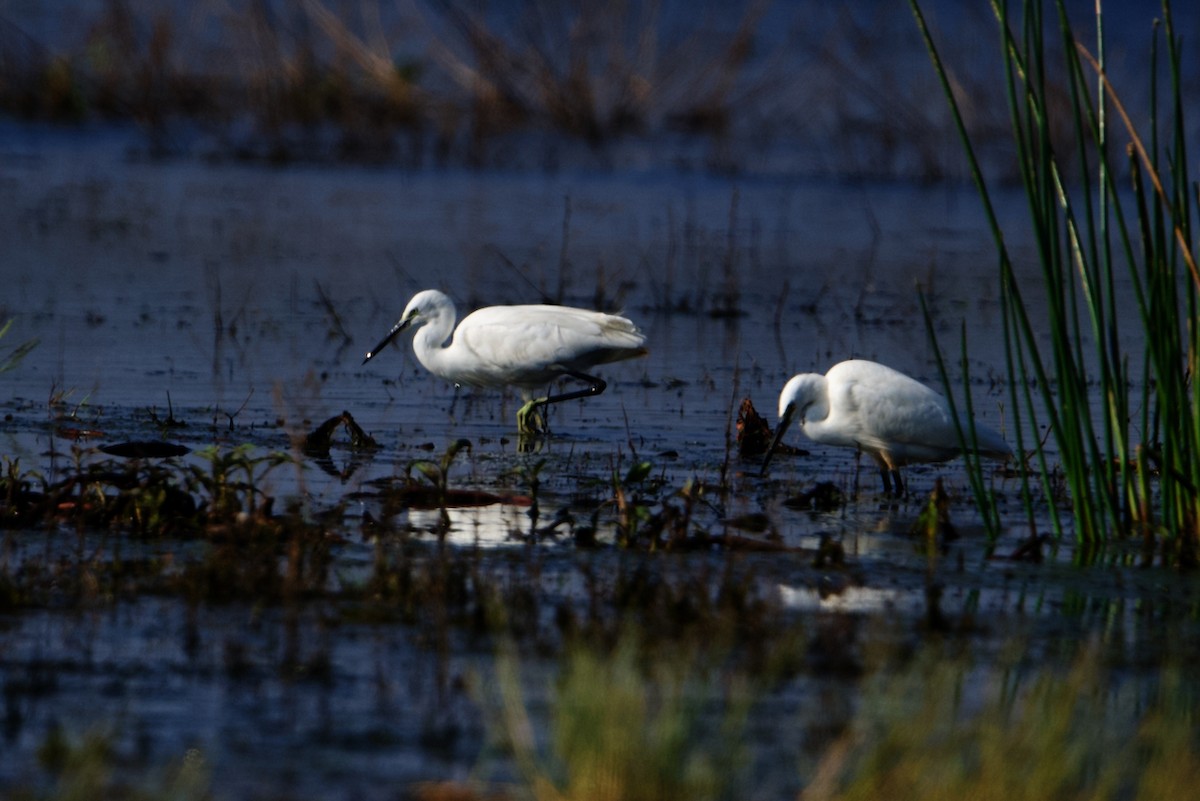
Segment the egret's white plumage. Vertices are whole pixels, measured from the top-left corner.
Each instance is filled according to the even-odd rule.
[[[764,473],[774,450],[794,418],[807,438],[822,444],[853,448],[871,455],[879,467],[888,493],[894,478],[897,492],[903,491],[898,468],[911,463],[945,461],[961,454],[962,448],[947,398],[925,385],[890,367],[866,360],[847,360],[832,366],[825,375],[810,373],[794,375],[785,385],[779,398],[779,426],[763,465]],[[1012,451],[1000,433],[978,422],[973,422],[978,454],[994,458],[1008,458]],[[970,427],[964,420],[964,434],[970,439]]]
[[[396,335],[410,326],[418,328],[412,340],[416,357],[427,370],[456,384],[480,387],[516,386],[527,402],[518,413],[518,426],[524,433],[541,426],[536,410],[541,405],[602,393],[606,383],[586,372],[598,365],[645,355],[645,336],[629,319],[616,315],[565,306],[528,305],[484,307],[468,315],[455,328],[456,310],[450,298],[438,290],[425,290],[412,297],[399,321],[375,348],[366,354],[364,364],[378,354]],[[588,382],[587,389],[555,396],[533,398],[533,391],[564,375]]]

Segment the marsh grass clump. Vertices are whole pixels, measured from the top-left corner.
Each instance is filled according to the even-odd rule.
[[[559,147],[580,141],[593,155],[612,142],[648,134],[688,134],[714,143],[712,161],[727,169],[731,160],[725,143],[744,109],[776,79],[764,73],[761,28],[770,4],[759,0],[697,11],[643,4],[536,3],[491,10],[456,1],[400,9],[384,0],[368,0],[352,7],[323,0],[247,4],[235,8],[147,7],[113,0],[77,23],[88,32],[80,46],[34,40],[14,22],[0,21],[0,109],[27,118],[74,122],[100,118],[136,121],[148,135],[152,154],[171,153],[181,121],[199,126],[217,142],[215,156],[282,162],[312,159],[443,164],[450,158],[485,167],[526,149],[528,136],[555,135],[537,158],[552,167]]]
[[[568,649],[552,693],[548,745],[539,747],[524,695],[519,661],[509,649],[497,660],[498,709],[493,715],[499,739],[511,750],[525,785],[536,800],[585,799],[727,799],[739,784],[746,757],[738,745],[752,699],[745,684],[735,678],[720,679],[718,670],[698,667],[694,652],[659,653],[649,662],[631,637],[611,651],[600,651],[579,641]]]
[[[132,766],[130,757],[119,749],[115,733],[102,729],[91,730],[76,741],[57,726],[47,734],[38,751],[42,783],[38,786],[28,785],[7,788],[6,796],[14,801],[69,801],[76,799],[139,801],[204,801],[212,797],[211,769],[201,751],[190,750],[180,758],[158,767]]]
[[[187,558],[168,575],[160,587],[194,600],[222,603],[241,600],[263,603],[279,603],[324,597],[329,591],[330,572],[333,560],[331,539],[324,527],[307,519],[300,508],[291,508],[281,515],[259,515],[212,528],[207,533],[208,545],[198,557]]]
[[[6,458],[4,474],[0,478],[0,510],[4,524],[11,528],[34,528],[44,526],[72,526],[80,530],[124,530],[136,536],[179,535],[194,529],[197,504],[191,493],[182,487],[176,469],[159,463],[137,460],[127,462],[109,459],[87,462],[77,457],[76,466],[54,482],[39,472],[22,470],[18,460]]]
[[[709,533],[710,521],[716,522],[716,508],[710,498],[711,488],[699,480],[689,479],[676,489],[663,479],[652,475],[654,467],[650,461],[639,461],[631,466],[622,477],[614,468],[611,481],[616,543],[619,548],[652,551],[686,551],[721,546],[732,548],[747,544],[742,537]]]
[[[659,483],[650,477],[654,465],[648,461],[639,461],[630,467],[621,477],[618,473],[618,468],[614,467],[612,471],[612,494],[617,516],[617,540],[619,544],[632,545],[641,537],[654,537],[642,531],[643,524],[650,522],[657,499],[652,500],[653,484]],[[655,529],[662,530],[661,526],[655,525]]]
[[[960,643],[933,642],[916,649],[885,650],[862,664],[865,697],[837,727],[811,729],[821,737],[799,754],[804,799],[1010,799],[1068,797],[1099,799],[1181,797],[1200,776],[1200,744],[1192,724],[1198,711],[1196,687],[1179,668],[1115,677],[1103,648],[1085,643],[1066,659],[1035,666],[1023,661],[1025,649],[1017,644],[978,665]],[[547,680],[546,668],[518,655],[510,640],[501,640],[494,683],[484,701],[499,743],[514,756],[524,790],[539,799],[737,797],[760,757],[738,746],[758,705],[769,706],[780,672],[746,671],[729,660],[728,644],[696,650],[695,642],[663,642],[638,624],[630,623],[614,642],[578,639],[566,645],[563,658]],[[545,716],[544,730],[534,726],[533,715]]]
[[[42,529],[63,536],[62,552],[73,554],[70,560],[23,559],[16,568],[5,563],[0,587],[6,607],[72,602],[86,604],[144,591],[178,593],[188,597],[221,601],[244,597],[272,603],[325,592],[333,553],[328,519],[341,519],[338,508],[320,517],[312,516],[299,500],[290,500],[282,511],[275,510],[275,498],[265,488],[270,471],[293,460],[285,453],[260,454],[246,446],[225,450],[213,448],[200,451],[202,463],[147,459],[89,459],[78,449],[74,465],[53,481],[37,473],[23,471],[16,460],[7,459],[0,480],[0,521],[14,531]],[[178,544],[179,553],[142,557],[136,543]],[[66,537],[72,529],[80,536],[76,548],[68,547]],[[83,548],[84,535],[98,536],[97,545]]]
[[[538,4],[506,18],[481,14],[459,3],[446,3],[444,15],[463,47],[450,47],[440,56],[441,66],[471,96],[472,125],[478,137],[532,120],[551,123],[555,128],[597,146],[615,137],[668,125],[675,128],[717,134],[726,132],[740,100],[751,91],[746,85],[747,65],[753,55],[757,29],[768,4],[752,1],[736,12],[736,25],[728,33],[709,29],[698,19],[687,19],[682,31],[671,30],[663,9],[656,5]]]
[[[39,472],[22,469],[19,459],[3,455],[0,459],[0,524],[7,528],[17,528],[35,526],[43,522],[47,513],[44,477]]]
[[[229,449],[213,447],[199,451],[198,455],[208,463],[187,465],[188,488],[202,495],[201,510],[210,524],[227,525],[269,513],[274,500],[262,488],[269,473],[281,466],[295,463],[294,457],[284,452],[257,453],[254,445],[246,444]]]
[[[1167,2],[1148,42],[1149,115],[1143,127],[1136,126],[1106,68],[1103,10],[1095,8],[1095,45],[1086,44],[1071,26],[1066,3],[1025,2],[1020,18],[1010,15],[1007,3],[992,3],[998,26],[1013,137],[1040,268],[1040,301],[1046,305],[1046,319],[1040,319],[1033,286],[1022,280],[1008,248],[951,83],[917,3],[911,3],[955,117],[998,251],[1012,425],[1019,452],[1032,451],[1034,469],[1022,472],[1022,492],[1031,527],[1035,525],[1034,495],[1040,492],[1056,536],[1065,529],[1057,506],[1055,477],[1060,467],[1076,536],[1086,556],[1112,536],[1140,536],[1149,556],[1187,567],[1200,563],[1200,388],[1193,379],[1200,356],[1200,276],[1195,257],[1198,215],[1189,159],[1182,45]],[[1128,352],[1122,346],[1129,325],[1140,334],[1141,347]],[[1052,80],[1066,87],[1067,103],[1055,102]],[[980,480],[975,482],[981,507],[993,506]],[[1030,434],[1044,427],[1051,433],[1049,442]],[[1065,132],[1073,147],[1060,146]]]
[[[460,628],[472,633],[483,633],[487,627],[486,606],[495,599],[503,599],[501,584],[485,570],[476,554],[420,542],[404,533],[376,534],[372,570],[367,580],[359,586],[342,587],[340,594],[345,619],[379,622],[394,621],[421,625],[432,632],[432,641],[444,642],[452,628]]]
[[[932,644],[904,669],[880,673],[869,684],[865,699],[849,729],[825,748],[802,796],[807,801],[866,799],[1040,799],[1047,798],[1130,799],[1172,798],[1190,795],[1200,775],[1200,744],[1193,725],[1199,709],[1195,687],[1178,668],[1168,669],[1152,680],[1115,681],[1105,666],[1102,648],[1083,646],[1070,667],[1019,668],[1013,664],[979,667]]]

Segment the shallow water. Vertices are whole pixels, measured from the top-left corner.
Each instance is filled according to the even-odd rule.
[[[995,477],[1010,530],[994,547],[983,542],[959,465],[919,466],[908,473],[916,502],[887,503],[865,467],[858,499],[830,513],[794,512],[781,502],[820,480],[853,490],[854,455],[788,438],[811,455],[777,458],[767,480],[732,451],[732,425],[740,399],[749,396],[768,418],[786,377],[852,357],[874,358],[938,385],[915,288],[927,291],[944,346],[956,357],[959,325],[966,320],[979,418],[1003,428],[1002,355],[995,263],[973,190],[704,177],[663,172],[559,175],[223,166],[129,159],[125,131],[86,137],[11,127],[0,134],[2,316],[16,318],[5,346],[36,336],[41,343],[16,371],[5,374],[0,453],[47,472],[68,467],[95,445],[161,436],[168,412],[187,426],[166,433],[194,449],[251,443],[262,451],[291,449],[291,439],[346,409],[383,447],[367,458],[336,444],[329,465],[306,459],[270,473],[270,490],[320,510],[350,499],[332,581],[350,586],[370,572],[374,545],[354,532],[380,506],[376,481],[403,476],[414,459],[436,459],[455,438],[473,444],[451,467],[451,486],[527,495],[528,473],[541,459],[540,523],[610,502],[612,475],[643,459],[665,486],[730,484],[699,513],[698,524],[717,534],[734,531],[722,521],[765,512],[779,553],[630,554],[610,547],[612,531],[600,531],[600,550],[577,549],[568,530],[534,532],[525,504],[451,510],[452,529],[439,544],[435,511],[405,515],[417,541],[459,549],[509,585],[526,582],[539,600],[534,623],[552,630],[555,607],[586,603],[588,576],[613,577],[639,568],[679,577],[743,570],[750,590],[813,626],[842,625],[848,650],[877,639],[913,640],[936,613],[990,650],[1019,635],[1044,654],[1096,634],[1127,655],[1164,652],[1165,631],[1200,612],[1200,589],[1188,577],[1137,568],[1137,554],[1112,555],[1107,567],[1077,572],[1065,548],[1042,565],[1006,560],[1026,532],[1015,479]],[[165,597],[98,600],[95,609],[40,609],[0,615],[6,712],[1,778],[9,784],[29,777],[37,748],[55,724],[74,732],[112,726],[123,754],[153,763],[199,748],[214,766],[218,795],[385,798],[414,780],[467,777],[484,765],[504,776],[513,768],[487,749],[489,734],[476,703],[493,654],[467,634],[431,648],[432,622],[369,625],[319,603],[276,610],[242,603],[191,606]],[[459,391],[419,369],[406,340],[363,367],[362,355],[391,325],[412,293],[430,286],[448,291],[463,311],[483,304],[552,301],[625,310],[648,334],[649,356],[607,368],[605,394],[553,410],[554,437],[526,454],[514,434],[515,395]],[[791,758],[821,718],[810,702],[847,681],[835,670],[804,675],[776,691],[774,714],[755,716],[752,727],[764,741],[756,798],[795,791],[803,776]],[[114,548],[120,537],[17,531],[6,534],[7,564],[50,557],[66,564]],[[937,477],[950,489],[960,538],[930,555],[907,532]],[[824,538],[842,543],[848,569],[815,568],[812,558]],[[544,705],[553,665],[533,659],[529,693]],[[1020,220],[1021,201],[1003,196],[1005,220]],[[1027,243],[1008,243],[1027,270]],[[185,559],[191,543],[160,546]],[[1194,636],[1172,647],[1194,651]]]

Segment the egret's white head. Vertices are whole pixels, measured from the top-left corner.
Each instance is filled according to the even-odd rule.
[[[411,326],[415,327],[431,321],[449,311],[453,313],[453,305],[448,296],[437,290],[425,290],[416,294],[409,302],[398,324],[403,328]]]
[[[792,417],[797,413],[802,413],[804,408],[807,404],[808,386],[808,375],[800,374],[792,377],[785,385],[779,397],[778,416],[781,421],[787,418],[787,423],[791,422]],[[780,428],[786,427],[786,422]]]
[[[802,407],[798,407],[799,397],[803,390],[802,376],[798,375],[792,377],[785,385],[780,395],[778,410],[779,422],[774,436],[765,456],[761,469],[760,474],[765,476],[768,467],[774,453],[798,411],[802,411]]]
[[[363,364],[371,360],[399,334],[409,327],[416,327],[448,314],[451,319],[451,328],[453,324],[454,309],[452,301],[443,293],[437,290],[425,290],[416,294],[408,303],[400,319],[380,342],[366,354]]]

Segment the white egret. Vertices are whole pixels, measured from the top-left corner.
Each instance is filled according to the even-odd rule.
[[[936,391],[902,373],[884,365],[866,360],[847,360],[832,366],[826,374],[806,373],[793,376],[783,388],[779,401],[780,423],[761,469],[764,475],[775,450],[794,418],[805,435],[817,443],[852,448],[870,455],[880,468],[886,494],[891,494],[894,479],[896,495],[904,493],[899,468],[910,463],[946,461],[963,453],[948,400]],[[977,453],[983,456],[1002,459],[1011,456],[1011,449],[1000,433],[978,422],[973,422]],[[964,432],[969,444],[972,425],[963,420]]]
[[[456,311],[451,298],[438,290],[425,290],[413,296],[395,327],[364,357],[364,364],[377,355],[399,333],[410,327],[419,328],[412,340],[416,358],[429,371],[458,385],[481,387],[515,386],[526,402],[517,413],[518,430],[523,434],[544,431],[545,425],[538,409],[549,404],[601,394],[607,383],[587,372],[598,365],[646,355],[644,334],[629,320],[621,316],[571,307],[548,305],[487,306],[466,316],[455,329]],[[535,390],[565,375],[587,383],[586,389],[534,398]]]

